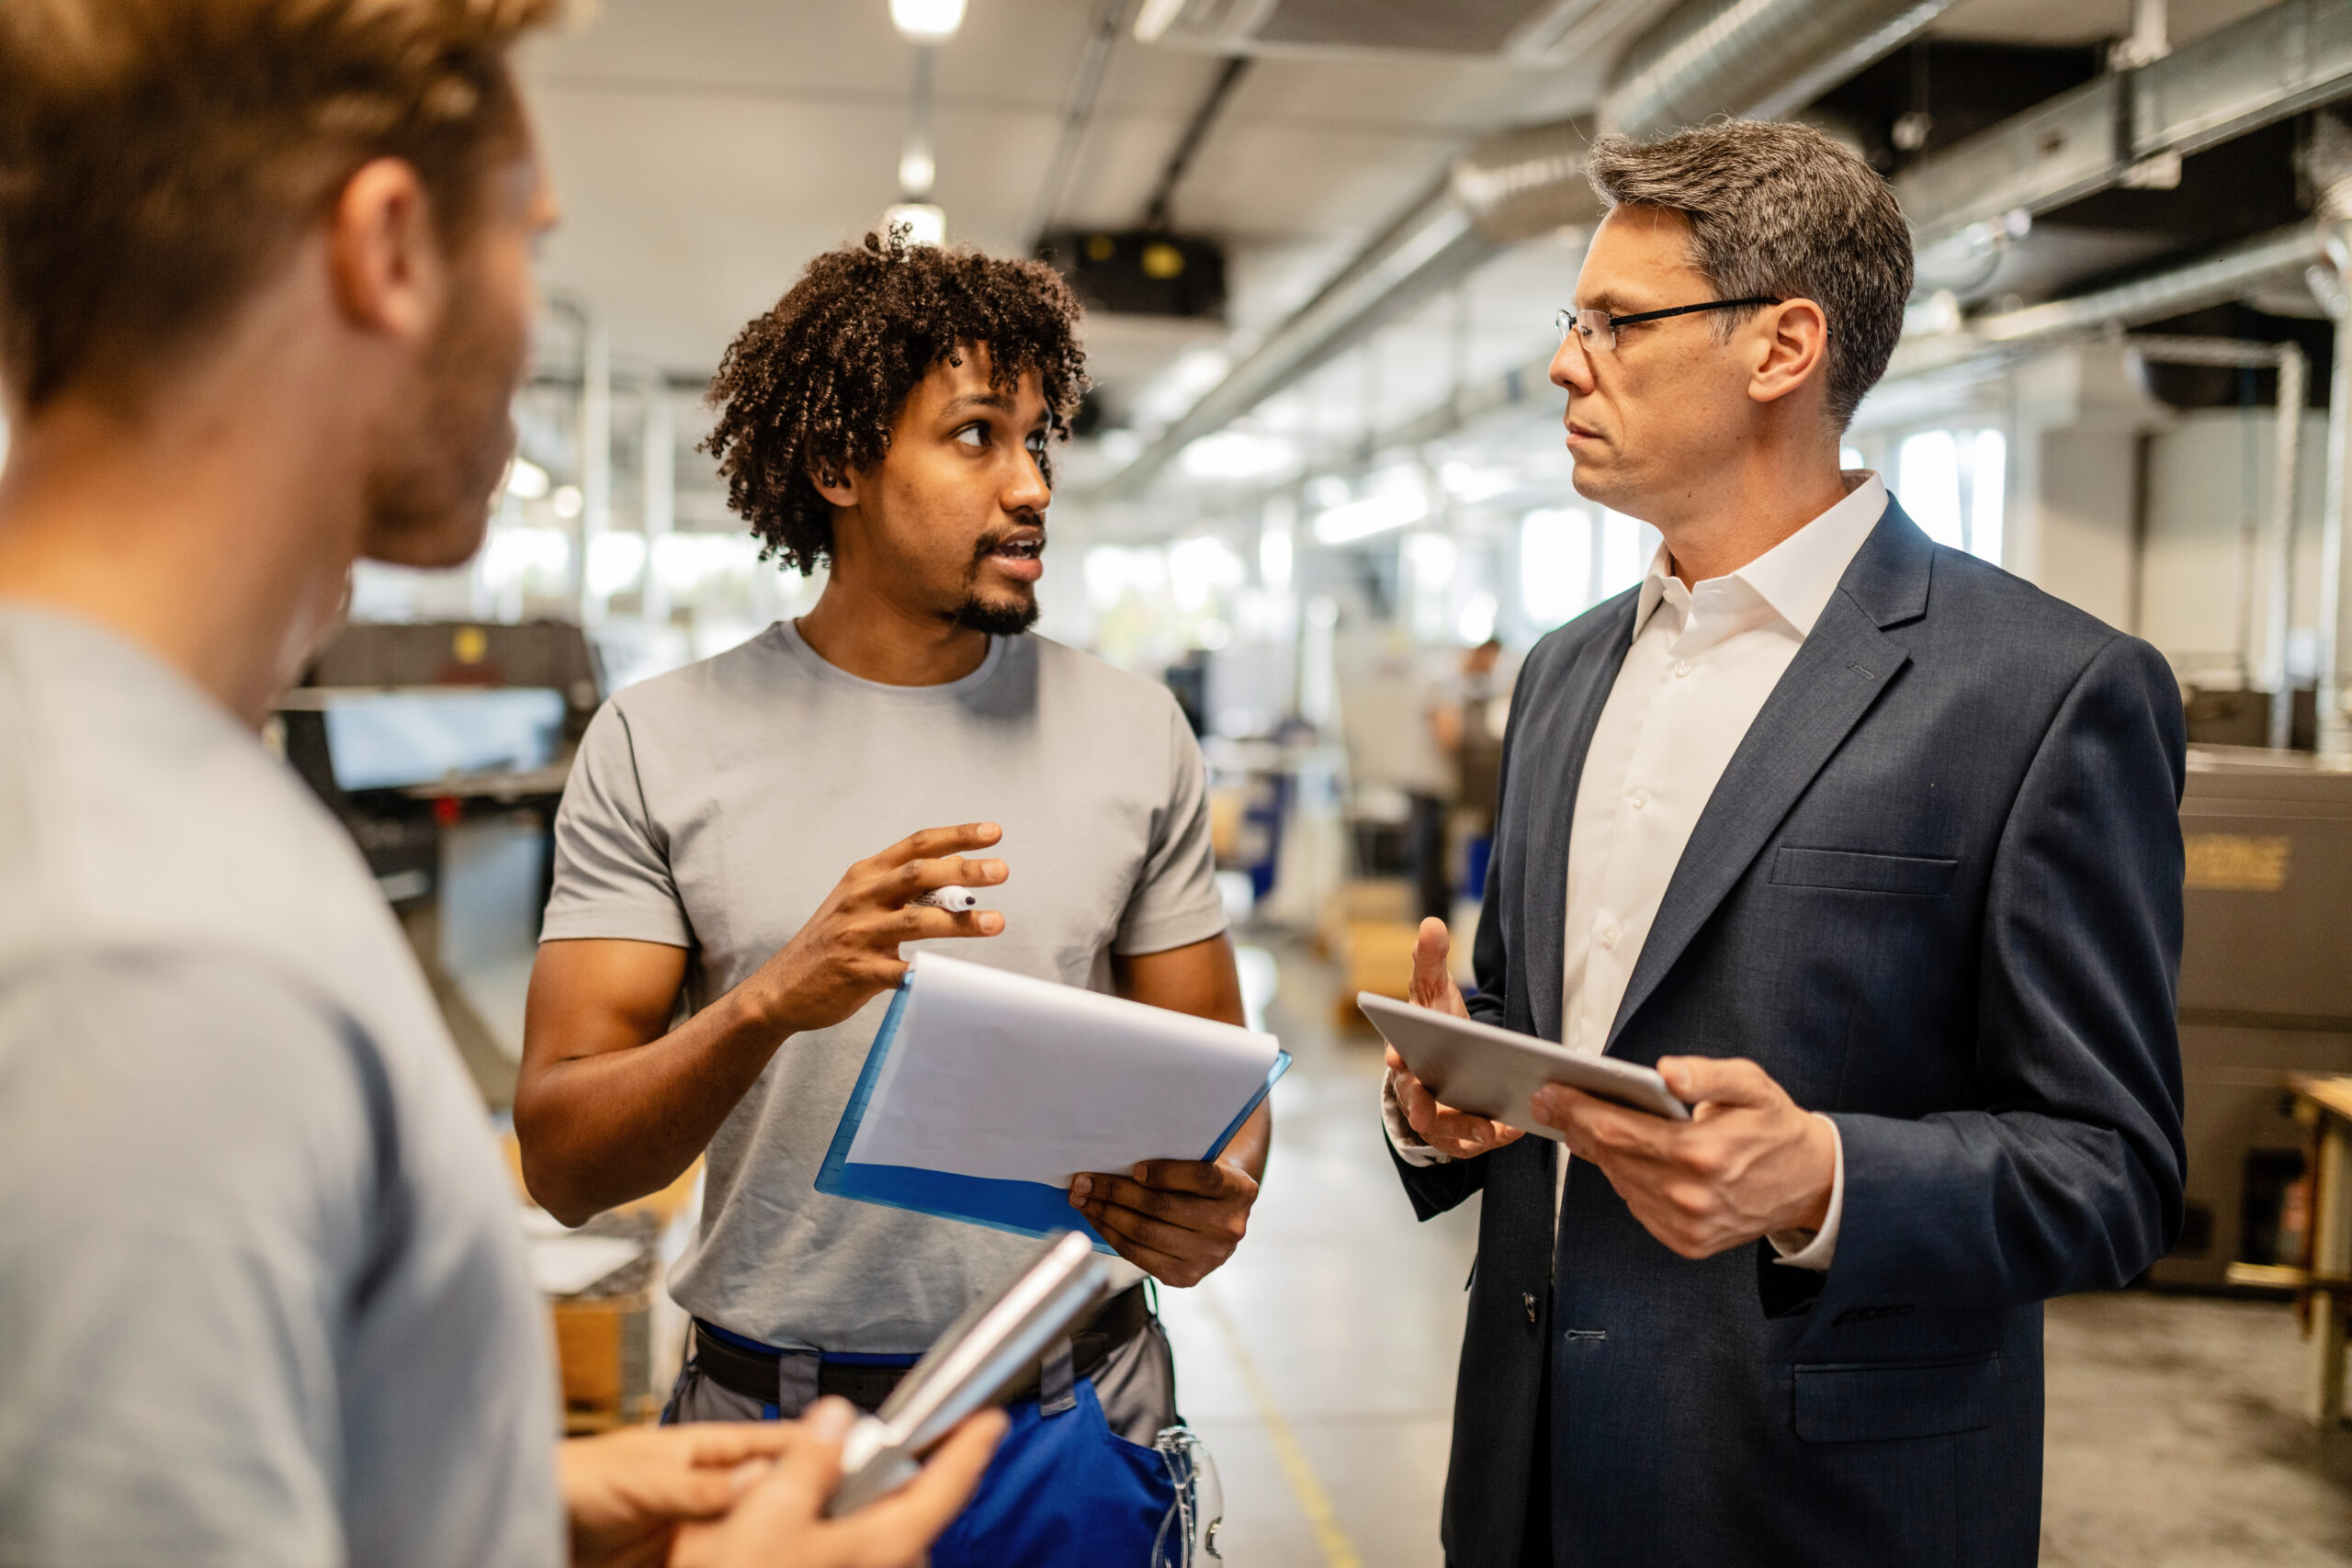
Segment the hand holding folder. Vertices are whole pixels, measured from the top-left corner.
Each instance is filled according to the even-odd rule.
[[[1093,1172],[1125,1172],[1148,1160],[1214,1161],[1289,1064],[1272,1036],[926,953],[918,955],[876,1037],[816,1183],[819,1191],[1035,1235],[1079,1224],[1103,1251],[1114,1250],[1068,1198],[1072,1179]]]

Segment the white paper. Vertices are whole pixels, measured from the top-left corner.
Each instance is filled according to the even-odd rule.
[[[927,953],[918,954],[906,1010],[848,1156],[854,1163],[911,1167],[969,1176],[1065,1186],[1077,1173],[1125,1171],[1142,1159],[1199,1159],[1264,1083],[1280,1049],[1273,1036]]]

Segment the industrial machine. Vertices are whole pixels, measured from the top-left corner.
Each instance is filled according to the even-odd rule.
[[[2180,1038],[2185,1075],[2188,1187],[2184,1231],[2173,1253],[2151,1270],[2154,1283],[2187,1287],[2222,1287],[2231,1263],[2279,1264],[2300,1260],[2306,1219],[2302,1180],[2306,1134],[2293,1120],[2285,1078],[2292,1072],[2352,1072],[2352,770],[2304,752],[2201,746],[2192,749],[2181,820],[2187,855],[2185,944],[2179,998]]]
[[[501,1110],[510,1102],[520,1055],[523,1008],[551,868],[551,826],[577,742],[601,697],[601,676],[592,646],[577,625],[543,620],[517,625],[367,624],[345,626],[280,705],[274,724],[286,757],[352,834],[415,951],[456,1042],[487,1102]]]

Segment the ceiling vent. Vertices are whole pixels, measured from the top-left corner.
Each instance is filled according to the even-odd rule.
[[[1134,28],[1138,40],[1234,53],[1332,55],[1399,52],[1505,59],[1530,65],[1563,64],[1602,41],[1617,39],[1630,23],[1661,9],[1661,0],[1145,0]]]

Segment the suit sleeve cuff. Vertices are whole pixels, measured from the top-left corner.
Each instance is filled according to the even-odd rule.
[[[1413,1131],[1404,1116],[1394,1089],[1393,1076],[1385,1073],[1382,1092],[1383,1122],[1389,1142],[1398,1157],[1412,1166],[1422,1167],[1451,1163],[1451,1157],[1430,1146]]]
[[[1842,1140],[1834,1119],[1821,1115],[1821,1119],[1831,1130],[1836,1156],[1831,1193],[1825,1222],[1817,1233],[1800,1230],[1771,1234],[1767,1238],[1779,1256],[1773,1260],[1777,1265],[1824,1272],[1831,1268],[1840,1227],[1845,1184],[1845,1165]]]

